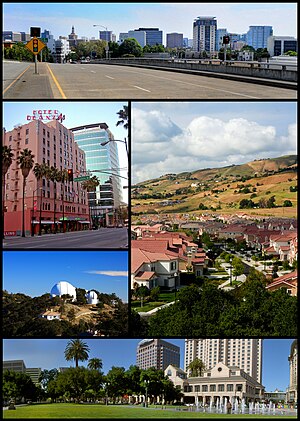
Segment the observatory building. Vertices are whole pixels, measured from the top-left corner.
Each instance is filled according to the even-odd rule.
[[[71,300],[74,301],[76,300],[76,288],[72,285],[69,283],[65,281],[60,281],[53,286],[50,293],[52,297],[65,295],[69,295],[74,298]]]

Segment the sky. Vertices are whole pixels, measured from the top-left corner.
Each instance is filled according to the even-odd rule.
[[[64,360],[64,350],[68,341],[64,339],[3,339],[3,360],[19,359],[23,359],[27,368],[38,367],[45,369],[73,366],[75,364]],[[263,345],[262,382],[266,391],[273,391],[277,388],[281,390],[285,391],[289,383],[289,365],[288,360],[292,339],[264,339]],[[127,370],[130,365],[136,364],[136,349],[140,339],[84,339],[84,342],[88,344],[90,351],[89,358],[101,358],[103,363],[103,370],[105,374],[112,366],[123,367]],[[181,363],[181,368],[184,368],[184,339],[168,339],[166,340],[180,347]],[[79,364],[86,367],[86,361]]]
[[[93,37],[98,38],[99,30],[108,30],[116,34],[118,40],[120,32],[125,32],[143,27],[157,27],[164,32],[163,42],[165,43],[166,34],[174,32],[183,33],[184,37],[192,39],[193,21],[199,16],[216,16],[218,28],[226,28],[229,32],[242,34],[247,32],[250,25],[263,25],[272,26],[274,35],[283,36],[297,36],[297,15],[296,2],[278,3],[231,3],[225,2],[213,3],[185,2],[177,3],[160,3],[156,2],[138,3],[131,2],[91,3],[72,3],[71,8],[68,2],[29,3],[4,3],[3,12],[3,29],[8,30],[29,32],[30,26],[37,26],[49,30],[55,38],[69,35],[74,24],[76,34],[80,37],[85,36],[89,38]],[[101,25],[96,28],[92,25]]]
[[[124,129],[123,125],[115,126],[119,120],[118,111],[122,110],[124,105],[129,105],[126,101],[121,102],[113,101],[107,101],[103,102],[97,101],[83,101],[79,102],[75,101],[55,101],[37,102],[26,101],[24,102],[3,102],[3,125],[7,131],[12,130],[15,125],[20,123],[24,124],[28,123],[27,119],[27,115],[32,115],[32,110],[58,110],[66,117],[62,124],[69,129],[80,125],[98,123],[105,123],[107,124],[115,139],[123,141],[121,142],[116,142],[118,149],[120,168],[122,168],[120,175],[126,178],[120,178],[122,187],[128,185],[127,175],[128,169],[128,160],[125,143],[123,143],[124,139],[128,140],[128,130]],[[122,189],[123,199],[128,204],[128,189]]]
[[[167,173],[174,173],[246,163],[256,159],[277,157],[297,153],[296,135],[297,131],[297,102],[230,102],[226,101],[218,102],[165,102],[132,102],[132,184],[161,176]]]
[[[70,283],[75,287],[89,290],[94,288],[100,292],[109,294],[114,293],[125,302],[128,302],[128,253],[121,251],[12,251],[3,251],[3,289],[11,293],[15,293],[20,292],[32,297],[40,296],[51,291],[52,287],[59,281],[66,281]]]

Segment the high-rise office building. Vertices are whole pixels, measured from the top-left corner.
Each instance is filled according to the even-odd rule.
[[[39,379],[41,372],[41,368],[26,368],[25,364],[23,360],[6,360],[8,361],[3,361],[3,372],[7,370],[12,371],[19,373],[23,373],[29,375],[34,384],[40,384]]]
[[[215,46],[216,51],[218,51],[222,48],[224,47],[223,42],[223,37],[228,34],[228,32],[226,28],[221,28],[216,30],[216,48]]]
[[[147,32],[143,31],[130,30],[128,33],[128,38],[134,38],[139,43],[141,47],[144,47],[146,44],[146,33]]]
[[[137,28],[139,29],[135,29],[135,31],[141,31],[146,33],[146,45],[153,46],[158,45],[162,45],[163,43],[163,39],[162,41],[163,36],[163,32],[157,28]]]
[[[166,40],[167,48],[182,48],[183,46],[183,34],[179,33],[170,33],[165,36],[167,37]]]
[[[151,367],[154,367],[158,369],[164,370],[171,364],[177,367],[181,366],[180,365],[180,349],[179,347],[164,340],[160,339],[144,339],[138,343],[137,350],[137,355],[136,359],[138,367],[142,369],[147,369]]]
[[[91,217],[94,223],[107,226],[115,224],[116,218],[116,212],[121,203],[122,197],[122,193],[120,179],[119,162],[117,144],[113,136],[106,123],[97,123],[76,127],[70,129],[73,133],[76,144],[85,152],[86,164],[86,169],[90,172],[91,176],[96,176],[99,181],[99,186],[97,186],[95,191],[89,192],[89,204],[91,212]]]
[[[194,20],[193,27],[193,50],[199,52],[206,51],[207,53],[211,53],[215,51],[216,42],[216,38],[217,22],[215,17],[199,17]]]
[[[112,36],[112,31],[107,31],[107,30],[105,31],[99,31],[99,39],[102,40],[109,42],[113,41]]]
[[[221,362],[228,366],[237,366],[243,370],[261,384],[262,370],[262,339],[185,339],[185,355],[184,370],[188,372],[188,366],[195,358],[199,358],[204,364],[206,369],[210,369],[215,366],[218,362]]]
[[[269,37],[273,35],[273,31],[272,26],[250,26],[248,31],[246,35],[246,42],[248,46],[252,46],[254,49],[263,48],[267,48],[267,44],[268,38]]]
[[[273,56],[277,56],[285,54],[288,51],[293,51],[297,52],[297,41],[298,40],[293,37],[287,36],[270,36],[267,41],[267,48],[269,53],[271,57]]]

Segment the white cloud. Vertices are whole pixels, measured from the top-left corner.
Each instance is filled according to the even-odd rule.
[[[171,172],[177,173],[185,171],[191,171],[211,167],[219,167],[234,164],[244,163],[259,158],[269,158],[287,154],[296,154],[296,124],[291,124],[286,128],[287,134],[279,137],[276,128],[272,125],[262,124],[246,118],[234,118],[224,119],[202,115],[192,119],[185,129],[180,129],[162,110],[148,111],[133,109],[132,142],[132,161],[133,165],[132,169],[133,183],[157,177],[163,174]]]
[[[128,275],[128,271],[100,271],[95,270],[91,271],[86,271],[85,273],[100,275],[105,275],[115,277],[121,276],[122,277],[127,277]]]

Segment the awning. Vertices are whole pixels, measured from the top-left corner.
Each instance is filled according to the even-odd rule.
[[[84,224],[90,224],[90,221],[78,221],[79,223]]]
[[[41,224],[54,224],[54,222],[54,221],[49,221],[47,220],[43,221],[42,219]],[[33,223],[34,224],[38,224],[41,222],[39,221],[34,220]],[[56,225],[57,224],[61,224],[61,222],[57,221],[55,221]]]
[[[66,215],[63,219],[62,217],[58,219],[61,221],[64,221],[62,220],[69,221],[83,221],[84,219],[83,217],[67,216]]]

